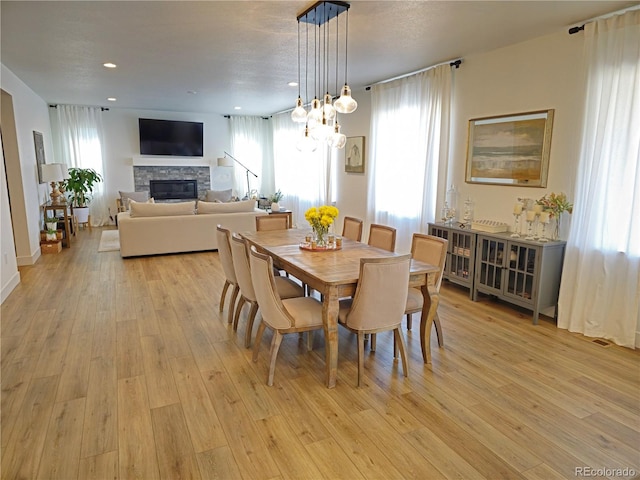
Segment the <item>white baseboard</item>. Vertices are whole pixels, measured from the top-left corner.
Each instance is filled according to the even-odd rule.
[[[5,285],[3,285],[0,294],[0,304],[4,302],[9,295],[16,287],[20,282],[20,275],[19,271],[16,271]]]
[[[41,249],[38,247],[36,251],[34,252],[29,256],[20,256],[16,257],[17,265],[20,266],[25,266],[34,265],[41,255]]]

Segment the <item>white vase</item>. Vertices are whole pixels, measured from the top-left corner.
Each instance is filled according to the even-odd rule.
[[[79,224],[84,224],[88,222],[89,212],[89,208],[87,207],[74,207],[73,209],[73,213],[76,217]]]
[[[272,202],[271,205],[271,209],[273,212],[277,212],[280,211],[280,207],[278,202]]]
[[[57,222],[46,222],[47,230],[57,230]]]
[[[56,241],[57,239],[57,233],[55,232],[51,233],[47,232],[45,236],[46,240],[49,241]]]

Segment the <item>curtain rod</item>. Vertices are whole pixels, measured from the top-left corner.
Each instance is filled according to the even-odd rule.
[[[365,87],[365,90],[369,91],[372,86],[383,84],[400,79],[415,75],[448,63],[452,67],[459,68],[463,60],[459,58],[459,59],[448,61],[443,62],[411,72],[404,74],[388,79],[377,82],[369,85]]]
[[[48,104],[49,108],[56,108],[59,106],[56,104]],[[101,111],[109,111],[109,108],[106,107],[99,107],[100,108],[101,108]],[[94,108],[98,108],[94,106],[88,106],[86,107]]]
[[[572,35],[584,30],[586,24],[591,23],[598,20],[610,17],[616,15],[626,13],[626,12],[640,9],[640,6],[636,5],[627,8],[605,14],[585,20],[582,24],[583,25],[571,27],[568,31],[569,34]]]

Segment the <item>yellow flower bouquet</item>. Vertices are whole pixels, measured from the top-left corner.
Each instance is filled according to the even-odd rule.
[[[320,246],[326,246],[326,236],[330,227],[339,213],[339,211],[336,207],[324,205],[319,207],[310,207],[305,213],[305,218],[310,224],[315,235],[317,244]]]

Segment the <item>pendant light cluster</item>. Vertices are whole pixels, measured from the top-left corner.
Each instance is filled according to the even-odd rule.
[[[356,110],[358,104],[351,96],[351,90],[347,83],[347,71],[348,15],[349,3],[338,1],[319,1],[298,16],[298,77],[299,93],[295,108],[291,115],[293,121],[305,125],[302,137],[296,146],[301,151],[315,151],[319,142],[324,141],[332,148],[343,148],[346,142],[346,136],[340,132],[340,126],[338,122],[338,114],[348,114]],[[334,95],[328,92],[332,90],[338,94],[339,54],[341,37],[339,16],[346,11],[346,22],[344,22],[344,85],[340,91],[340,97],[333,103]],[[307,110],[301,95],[301,22],[305,24],[305,52],[304,59],[306,104],[311,108]],[[313,73],[312,88],[314,98],[309,102],[310,74]],[[329,77],[336,77],[332,89]],[[330,55],[335,50],[335,56]],[[314,37],[310,41],[310,34]]]

